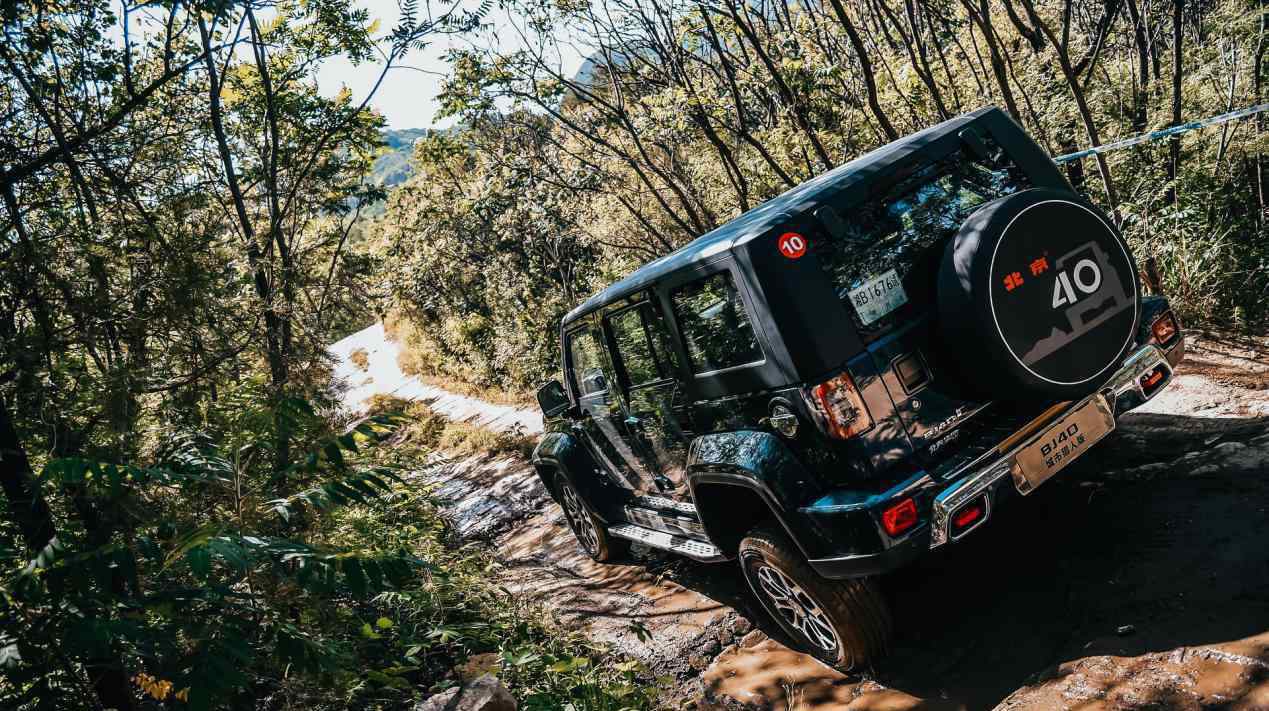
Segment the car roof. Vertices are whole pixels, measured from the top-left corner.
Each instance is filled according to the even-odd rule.
[[[822,193],[841,189],[845,185],[869,178],[899,162],[933,142],[989,114],[1001,112],[996,107],[988,107],[949,120],[892,142],[811,179],[757,206],[674,251],[642,266],[629,275],[591,296],[564,317],[563,322],[565,326],[596,309],[647,288],[675,272],[711,262],[718,257],[763,234],[781,220],[782,215],[813,207]]]

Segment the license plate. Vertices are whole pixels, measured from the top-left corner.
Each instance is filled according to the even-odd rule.
[[[868,325],[878,320],[906,303],[908,299],[896,270],[892,269],[884,273],[873,277],[847,293],[863,325]]]
[[[1082,455],[1097,442],[1115,428],[1114,416],[1103,397],[1097,396],[1048,427],[1038,439],[1021,450],[1016,456],[1013,477],[1020,493],[1027,494]]]

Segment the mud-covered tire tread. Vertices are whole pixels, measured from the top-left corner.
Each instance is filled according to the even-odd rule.
[[[784,531],[775,522],[756,526],[740,543],[738,556],[747,577],[748,573],[745,563],[746,552],[753,552],[773,562],[807,591],[832,619],[842,647],[837,659],[829,659],[817,650],[805,650],[829,664],[843,670],[857,670],[875,665],[888,651],[892,634],[892,622],[888,606],[874,579],[831,580],[823,578],[811,568]],[[775,620],[783,628],[782,620]]]
[[[587,551],[568,519],[567,510],[565,514],[566,525],[577,540],[579,548],[597,562],[606,563],[614,561],[626,555],[629,549],[629,542],[609,535],[606,525],[595,513],[593,509],[580,492],[572,483],[566,473],[562,471],[557,471],[554,481],[557,497],[562,510],[564,508],[563,497],[563,487],[567,486],[573,489],[590,517],[595,528],[598,545],[598,551],[594,553]]]

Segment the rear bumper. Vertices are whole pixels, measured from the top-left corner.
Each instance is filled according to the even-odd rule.
[[[958,540],[986,523],[1003,500],[1023,492],[1016,480],[1018,453],[1045,436],[1051,424],[1066,414],[1094,401],[1116,419],[1122,414],[1143,404],[1163,389],[1172,380],[1174,360],[1179,362],[1184,346],[1179,343],[1166,350],[1155,345],[1145,345],[1130,356],[1112,378],[1097,392],[1078,402],[1052,409],[1039,419],[1027,425],[997,447],[950,476],[952,483],[937,482],[928,476],[916,485],[907,487],[904,493],[925,504],[920,525],[879,552],[809,560],[812,566],[822,577],[838,579],[878,574],[900,567],[929,551]],[[971,526],[954,530],[953,521],[957,513],[976,502],[985,504],[983,514]],[[874,502],[872,507],[877,513],[901,497]],[[1148,387],[1144,386],[1156,374],[1162,375]]]

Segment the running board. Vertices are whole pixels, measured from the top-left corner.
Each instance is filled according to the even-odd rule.
[[[644,544],[650,547],[668,551],[702,562],[718,562],[726,559],[721,550],[709,543],[629,524],[617,524],[606,529],[610,535]]]
[[[688,502],[678,501],[665,497],[650,495],[637,496],[632,502],[635,506],[690,515],[695,518],[698,514],[696,505]]]

